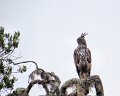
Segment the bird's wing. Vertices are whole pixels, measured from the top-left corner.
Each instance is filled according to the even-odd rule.
[[[87,59],[88,63],[91,63],[92,59],[91,61],[91,52],[87,47]]]
[[[76,48],[74,51],[73,58],[74,56],[74,62],[76,66],[79,64],[79,60],[78,51]]]

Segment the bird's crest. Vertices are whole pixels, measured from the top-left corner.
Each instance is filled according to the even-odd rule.
[[[81,36],[82,37],[86,36],[87,35],[89,34],[85,32],[86,33],[82,33]]]

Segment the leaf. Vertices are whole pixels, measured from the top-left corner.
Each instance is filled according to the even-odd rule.
[[[3,35],[4,33],[4,27],[0,27],[0,35]]]
[[[23,72],[26,72],[27,68],[24,64],[22,68]]]
[[[10,34],[8,33],[6,33],[4,34],[5,38],[9,38],[10,36]]]
[[[0,84],[0,91],[3,87],[4,85],[1,81]]]

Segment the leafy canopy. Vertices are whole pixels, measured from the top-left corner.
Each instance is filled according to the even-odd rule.
[[[0,91],[8,89],[12,90],[15,82],[17,79],[13,76],[12,72],[13,74],[13,66],[16,66],[13,61],[14,61],[13,57],[15,58],[15,56],[13,56],[13,51],[14,52],[17,47],[18,49],[19,41],[20,33],[19,31],[14,33],[12,36],[10,33],[6,33],[3,31],[5,31],[3,27],[0,27]],[[19,66],[18,72],[20,72],[21,73],[26,71],[26,66],[21,67]]]

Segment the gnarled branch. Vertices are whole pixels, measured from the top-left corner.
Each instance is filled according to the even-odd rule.
[[[83,80],[75,78],[73,78],[65,82],[62,86],[60,90],[61,90],[61,96],[85,96],[89,93],[89,89],[94,85],[96,90],[96,96],[104,96],[104,94],[102,82],[99,76],[98,75],[94,75],[89,78],[91,79],[85,80],[83,78]],[[73,92],[69,94],[67,94],[66,90],[70,87],[72,87],[75,86],[74,88],[75,88]]]

